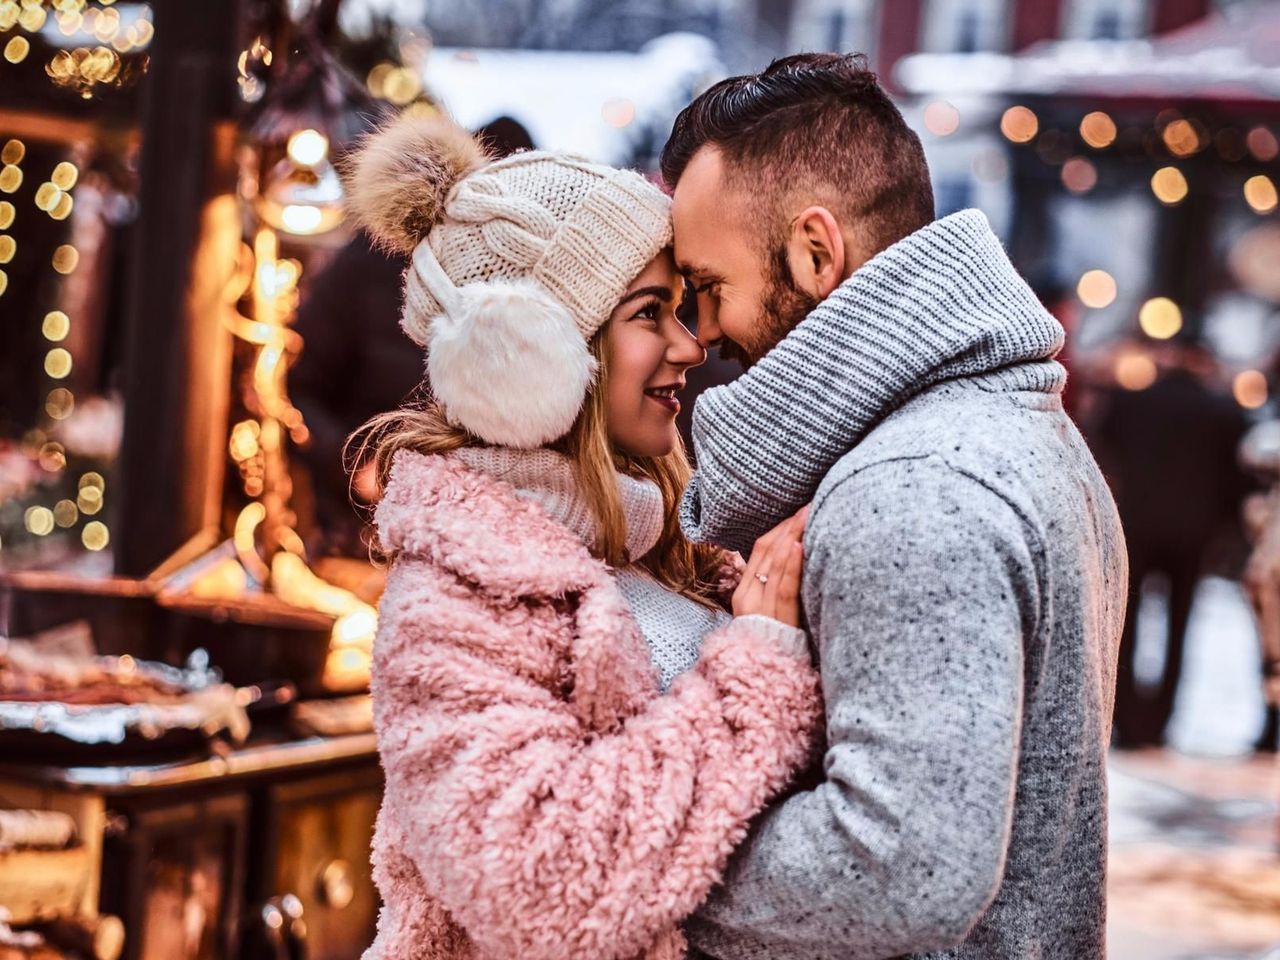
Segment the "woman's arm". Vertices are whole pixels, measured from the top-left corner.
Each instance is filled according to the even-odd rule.
[[[751,818],[804,761],[819,713],[816,676],[788,628],[763,618],[740,618],[707,638],[698,667],[678,679],[669,695],[651,700],[609,734],[581,722],[573,690],[553,691],[546,682],[548,649],[579,649],[590,632],[636,629],[605,585],[587,592],[575,621],[548,606],[529,605],[498,623],[490,608],[467,589],[425,564],[409,560],[398,571],[397,600],[385,604],[375,658],[375,694],[387,794],[407,849],[430,890],[486,954],[504,957],[601,960],[638,954],[703,900]],[[511,618],[528,628],[528,636],[511,633]]]

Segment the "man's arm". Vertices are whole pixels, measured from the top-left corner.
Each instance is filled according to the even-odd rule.
[[[1007,500],[935,457],[877,463],[843,480],[815,503],[806,540],[805,598],[819,651],[828,722],[825,782],[770,809],[759,819],[719,887],[687,925],[692,944],[714,957],[775,960],[879,958],[946,948],[962,941],[987,909],[1001,884],[1012,816],[1023,702],[1024,640],[1038,629],[1040,592],[1035,571],[1036,544]]]

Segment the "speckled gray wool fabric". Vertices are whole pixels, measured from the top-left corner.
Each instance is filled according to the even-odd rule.
[[[693,418],[699,473],[683,504],[688,533],[740,549],[810,499],[803,600],[819,658],[827,706],[828,748],[815,787],[799,790],[759,818],[716,891],[686,927],[695,949],[724,960],[915,957],[1089,959],[1105,952],[1106,756],[1127,575],[1123,537],[1112,499],[1089,451],[1062,408],[1061,329],[1019,278],[980,212],[967,211],[936,222],[873,258],[739,381],[704,394]]]

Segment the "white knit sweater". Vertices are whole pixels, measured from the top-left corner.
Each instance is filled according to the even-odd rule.
[[[646,569],[634,564],[614,572],[616,580],[645,638],[664,692],[676,676],[690,669],[698,659],[703,637],[730,619],[729,614],[706,607],[662,585]],[[462,448],[453,455],[469,466],[510,484],[520,496],[535,503],[589,544],[596,535],[595,518],[579,493],[571,465],[565,456],[547,449],[526,450],[503,447]],[[663,528],[664,514],[661,492],[653,482],[619,474],[619,488],[627,521],[627,547],[631,557],[642,557],[656,544]]]

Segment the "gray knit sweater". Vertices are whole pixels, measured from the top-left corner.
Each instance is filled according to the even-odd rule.
[[[694,947],[725,960],[816,958],[1093,958],[1104,956],[1106,832],[1105,762],[1127,576],[1123,537],[1111,496],[1083,440],[1062,409],[1061,329],[1017,275],[980,212],[966,211],[930,225],[869,261],[745,376],[700,398],[693,422],[699,472],[685,499],[683,521],[691,536],[740,549],[810,499],[803,601],[819,659],[827,705],[828,749],[814,782],[764,813],[732,861],[724,882],[687,926]]]

